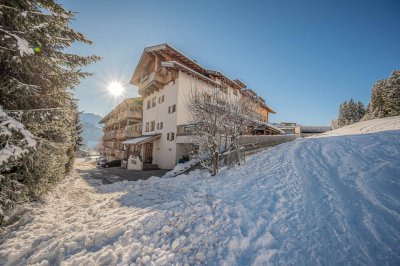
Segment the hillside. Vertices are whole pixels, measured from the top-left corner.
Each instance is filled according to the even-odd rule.
[[[82,132],[83,142],[84,146],[94,149],[98,143],[103,134],[102,127],[99,123],[102,117],[101,116],[90,113],[82,113],[80,118],[83,125],[83,134]]]
[[[400,120],[399,116],[393,116],[395,117],[390,117],[365,121],[364,121],[350,125],[345,127],[330,131],[320,135],[318,135],[319,137],[324,136],[332,136],[349,135],[369,133],[379,132],[389,130],[400,130]]]
[[[339,264],[394,265],[400,262],[400,132],[398,128],[400,117],[387,119],[367,121],[331,133],[322,137],[300,139],[271,148],[248,159],[245,165],[223,170],[215,178],[199,170],[173,178],[152,178],[146,181],[130,182],[120,182],[109,185],[102,185],[92,178],[89,164],[81,164],[78,172],[85,173],[85,179],[77,175],[73,176],[46,199],[44,204],[30,205],[31,213],[23,218],[18,229],[5,234],[0,241],[0,264],[13,265],[30,263],[57,264],[63,261],[67,264],[90,264],[111,265],[115,264],[164,265],[181,264],[232,265],[335,265]]]

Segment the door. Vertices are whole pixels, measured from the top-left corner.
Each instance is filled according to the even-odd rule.
[[[152,164],[152,157],[153,143],[147,143],[143,144],[144,146],[144,154],[143,163],[150,164]]]

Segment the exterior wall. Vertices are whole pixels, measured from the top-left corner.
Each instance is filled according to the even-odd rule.
[[[190,123],[192,119],[189,112],[187,110],[187,100],[190,99],[191,91],[195,89],[205,91],[203,92],[209,91],[213,89],[213,85],[203,81],[199,80],[184,72],[180,71],[179,74],[179,90],[178,95],[177,114],[178,112],[177,121],[177,125],[182,125]],[[234,89],[227,85],[227,96],[233,98],[240,97],[240,93],[238,91],[236,96],[234,93]],[[221,84],[221,80],[217,78],[216,81],[219,84]]]
[[[175,104],[176,104],[178,108],[177,101],[178,87],[179,80],[177,79],[175,83],[171,82],[162,89],[151,94],[143,99],[143,114],[142,135],[146,135],[161,134],[161,138],[153,143],[153,163],[158,165],[159,168],[164,169],[171,169],[175,166],[176,150],[176,146],[175,142],[176,138],[177,122],[176,124],[178,110],[171,114],[168,111],[168,107]],[[156,106],[149,109],[147,109],[147,101],[152,99],[156,96]],[[146,123],[151,123],[151,121],[155,121],[155,130],[146,132]],[[167,134],[171,132],[175,133],[175,140],[171,141],[167,140]],[[163,129],[157,129],[157,123],[159,123],[163,121]],[[159,104],[159,98],[163,96],[164,94],[164,102]]]
[[[143,99],[143,112],[142,135],[146,135],[161,134],[161,138],[153,143],[152,163],[157,164],[160,169],[172,169],[179,161],[186,152],[184,143],[190,143],[190,138],[187,136],[177,136],[177,126],[191,123],[192,119],[190,114],[187,110],[187,102],[191,95],[193,89],[205,91],[209,91],[213,89],[213,85],[204,81],[200,80],[185,72],[179,71],[178,77],[174,82],[170,82],[161,89],[150,94]],[[234,89],[226,85],[226,95],[233,98],[240,98],[241,94],[238,90],[234,94]],[[155,129],[152,131],[146,131],[146,123],[149,123],[149,129],[151,121],[155,121]],[[167,140],[167,134],[173,132],[176,138],[172,141]],[[168,113],[168,107],[176,104],[176,111],[173,113]],[[157,123],[163,122],[163,129],[157,129]],[[152,99],[156,96],[156,106],[152,108]],[[164,102],[159,103],[159,99],[164,95]],[[150,108],[147,110],[147,102],[150,101]],[[215,81],[220,84],[222,82],[218,79]],[[262,115],[268,117],[268,112]]]

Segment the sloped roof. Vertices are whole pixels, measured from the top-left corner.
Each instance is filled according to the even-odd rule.
[[[124,144],[133,144],[137,145],[146,143],[153,142],[161,137],[161,134],[156,134],[154,135],[148,135],[142,136],[135,138],[127,140],[122,142]]]

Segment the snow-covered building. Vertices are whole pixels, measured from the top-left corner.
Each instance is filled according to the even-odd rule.
[[[188,97],[192,89],[203,90],[219,88],[230,97],[249,97],[260,104],[257,110],[258,120],[266,125],[269,118],[269,113],[275,113],[266,104],[264,99],[256,94],[253,90],[247,89],[245,84],[239,80],[232,80],[219,71],[208,70],[195,61],[189,58],[168,44],[163,44],[145,48],[131,79],[131,83],[137,86],[139,93],[143,98],[143,116],[142,137],[125,141],[126,145],[141,145],[139,159],[146,164],[157,164],[160,169],[172,169],[188,152],[184,149],[190,141],[189,135],[193,134],[194,126],[190,124],[191,118],[186,106]],[[267,126],[263,132],[267,134],[281,134],[281,132]]]
[[[141,96],[136,98],[129,98],[125,99],[103,118],[98,122],[104,125],[103,130],[104,134],[101,140],[101,153],[103,153],[108,161],[116,159],[126,159],[128,151],[125,148],[122,142],[128,139],[140,136],[141,135],[142,119],[142,100]]]

